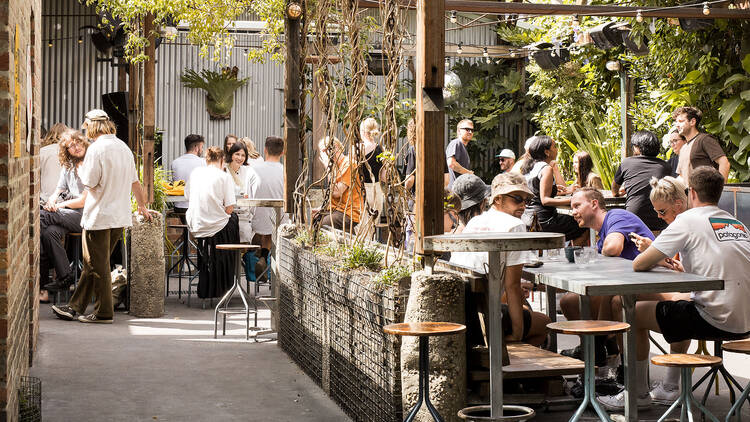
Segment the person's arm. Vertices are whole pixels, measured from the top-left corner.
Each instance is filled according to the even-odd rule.
[[[131,184],[131,190],[135,197],[137,203],[138,211],[147,221],[151,221],[151,216],[146,206],[147,206],[145,193],[141,184],[139,181],[136,181]]]
[[[57,209],[56,201],[61,193],[64,191],[59,188],[56,188],[49,197],[44,207],[44,209],[48,211],[55,212]]]
[[[599,190],[603,189],[603,183],[601,177],[598,175],[593,174],[589,176],[590,181],[589,185],[594,188]]]
[[[70,200],[64,201],[58,204],[57,203],[57,208],[79,209],[84,207],[85,201],[88,194],[88,190],[84,189],[83,193],[78,197]]]
[[[652,240],[646,237],[641,236],[635,233],[632,233],[633,241],[639,251],[639,252],[643,252],[651,246]]]
[[[231,215],[234,210],[234,205],[228,205],[230,206],[226,206],[225,209],[226,214],[227,214]]]
[[[725,184],[728,180],[728,178],[730,167],[730,163],[726,156],[724,155],[715,160],[719,167],[718,171],[721,173],[724,178]]]
[[[552,167],[554,173],[554,177],[555,183],[559,186],[561,186],[566,187],[567,185],[566,181],[562,175],[559,167],[557,161],[553,161],[550,163],[550,167]]]
[[[540,200],[544,206],[570,206],[570,198],[556,198],[552,197],[552,192],[554,185],[554,177],[552,168],[548,166],[542,170],[540,181]]]
[[[616,182],[612,181],[611,191],[614,197],[619,197],[620,195],[620,185]]]
[[[523,264],[506,267],[504,284],[509,311],[509,316],[512,323],[512,330],[511,334],[505,337],[506,341],[511,342],[517,342],[522,340],[524,324],[523,313],[523,306],[521,282],[520,283]]]
[[[348,190],[349,186],[342,182],[336,182],[331,188],[331,194],[333,199],[337,200],[341,199],[345,192]]]
[[[603,243],[602,250],[602,254],[606,256],[620,256],[624,247],[625,238],[623,234],[618,232],[608,233]]]
[[[407,191],[410,191],[413,186],[414,186],[415,180],[415,175],[413,174],[409,174],[411,175],[408,175],[406,180],[405,183],[405,187]]]
[[[633,262],[633,270],[639,272],[648,271],[661,263],[667,256],[652,245],[648,247],[645,251],[638,255]]]
[[[448,167],[454,171],[455,173],[462,174],[473,174],[473,171],[469,170],[465,168],[456,160],[454,156],[452,156],[447,159]]]

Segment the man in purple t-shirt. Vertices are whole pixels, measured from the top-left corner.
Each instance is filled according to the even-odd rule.
[[[596,244],[598,252],[606,256],[618,256],[632,261],[640,253],[630,237],[631,232],[653,240],[654,236],[639,217],[628,211],[620,209],[606,210],[603,194],[595,188],[585,187],[577,191],[571,199],[572,214],[579,226],[596,230],[599,235],[599,240]],[[612,320],[611,296],[591,296],[590,301],[592,316],[602,320]],[[567,293],[560,299],[560,308],[568,320],[580,320],[579,295],[572,293]],[[602,366],[606,361],[606,351],[616,355],[616,347],[611,342],[611,350],[605,350],[603,338],[597,337],[596,345],[597,365]],[[566,355],[575,355],[574,351],[567,351]]]

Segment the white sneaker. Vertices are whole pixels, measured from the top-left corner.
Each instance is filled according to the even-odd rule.
[[[595,399],[608,411],[623,411],[625,407],[625,402],[624,391],[612,396],[600,396]],[[646,409],[652,404],[652,399],[648,392],[637,398],[637,406],[639,410]]]
[[[679,387],[675,385],[670,385],[660,382],[650,391],[650,397],[654,403],[666,405],[670,405],[676,401],[679,397]]]

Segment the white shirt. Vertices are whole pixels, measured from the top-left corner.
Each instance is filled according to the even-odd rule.
[[[708,323],[724,331],[735,333],[744,333],[750,331],[750,308],[747,304],[750,297],[750,231],[730,214],[714,205],[690,209],[678,215],[673,223],[668,226],[653,242],[652,246],[667,256],[673,256],[679,252],[685,272],[724,279],[724,290],[693,292],[691,296],[700,314]]]
[[[132,219],[130,195],[133,183],[139,181],[135,166],[134,157],[127,144],[114,135],[101,135],[88,148],[83,162],[78,173],[82,183],[86,186],[89,192],[86,199],[82,216],[81,225],[85,230],[100,230],[113,228],[128,227],[132,225]]]
[[[40,166],[41,188],[40,197],[41,195],[42,200],[47,201],[49,197],[54,191],[56,189],[62,168],[59,162],[59,145],[56,143],[41,148],[39,154]]]
[[[254,168],[256,167],[264,162],[264,158],[261,156],[257,157],[259,158],[248,158],[247,163],[248,161],[248,165]]]
[[[260,182],[254,196],[255,198],[270,199],[283,199],[284,193],[284,166],[279,162],[264,162],[254,167],[260,177]],[[275,229],[275,212],[274,208],[268,207],[257,207],[252,222],[253,231],[259,234],[267,235],[272,234]]]
[[[196,238],[211,237],[223,229],[226,225],[230,217],[224,209],[236,203],[234,183],[230,175],[213,166],[207,166],[194,169],[185,188],[185,194],[190,204],[186,213],[186,218],[189,229]]]
[[[173,181],[182,180],[187,183],[193,170],[198,167],[202,167],[206,166],[205,159],[198,156],[198,155],[191,153],[186,153],[172,161],[171,165],[172,171],[172,177]],[[187,200],[180,202],[175,202],[175,207],[183,208],[187,208],[189,204]]]
[[[476,216],[469,221],[462,233],[495,232],[526,232],[526,226],[522,220],[504,212],[496,210],[494,207],[478,216]],[[488,252],[452,252],[450,262],[471,268],[480,273],[487,273],[488,267]],[[529,263],[535,260],[534,259],[531,251],[512,251],[507,253],[506,265],[511,266]]]
[[[233,182],[235,196],[239,197],[245,195],[249,198],[254,198],[257,188],[260,183],[260,178],[255,170],[248,165],[244,165],[239,168],[237,176],[240,181],[241,185],[237,185],[232,176],[228,173]],[[256,207],[237,207],[235,211],[239,219],[240,242],[245,243],[251,242],[254,235],[251,224]],[[227,165],[225,172],[233,171]]]

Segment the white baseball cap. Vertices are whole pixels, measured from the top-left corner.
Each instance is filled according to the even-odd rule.
[[[512,150],[508,149],[503,149],[500,153],[496,155],[496,158],[501,158],[499,157],[514,159],[516,158],[515,154]]]

